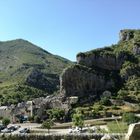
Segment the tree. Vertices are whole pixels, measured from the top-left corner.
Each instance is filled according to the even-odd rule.
[[[6,126],[10,123],[10,119],[6,118],[3,118],[2,123],[5,127]]]
[[[82,130],[82,128],[84,125],[84,118],[83,114],[79,113],[77,113],[73,115],[72,121],[74,125],[80,127]]]
[[[46,120],[48,121],[44,121],[42,125],[42,127],[48,129],[48,134],[49,132],[49,131],[53,125],[54,124],[52,120]]]
[[[56,108],[55,109],[51,109],[47,110],[47,114],[49,115],[49,119],[53,119],[57,121],[59,121],[63,120],[63,119],[65,115],[65,114],[64,110]]]
[[[135,123],[139,121],[138,117],[136,117],[134,113],[124,113],[122,117],[122,120],[128,124],[128,125],[132,123]]]

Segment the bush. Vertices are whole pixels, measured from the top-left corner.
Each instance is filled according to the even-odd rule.
[[[103,97],[102,99],[101,97],[100,103],[103,105],[110,106],[111,104],[111,103],[108,97]]]
[[[42,125],[42,127],[48,129],[48,134],[49,132],[49,131],[53,125],[54,124],[52,120],[46,120],[48,121],[44,121]]]
[[[3,118],[2,123],[5,127],[6,126],[10,123],[10,119],[6,118]]]
[[[121,109],[115,105],[114,106],[113,104],[112,109],[116,110]]]
[[[132,123],[135,123],[139,121],[139,118],[134,115],[136,114],[132,113],[124,113],[122,117],[122,120],[128,124],[128,125]]]
[[[84,118],[83,114],[79,113],[77,113],[73,115],[72,121],[74,125],[80,127],[82,130],[82,128],[84,125]]]
[[[52,109],[47,110],[47,114],[49,117],[49,119],[52,119],[56,121],[62,121],[64,119],[65,115],[65,114],[64,110],[56,108]]]

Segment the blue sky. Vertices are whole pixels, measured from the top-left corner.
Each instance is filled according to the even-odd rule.
[[[119,30],[127,28],[131,28],[136,29],[140,28],[140,7],[140,0],[0,0],[0,40],[3,41],[15,39],[20,38],[30,41],[35,44],[54,54],[60,55],[64,57],[74,61],[77,53],[80,52],[86,51],[116,43],[118,40],[118,36]]]

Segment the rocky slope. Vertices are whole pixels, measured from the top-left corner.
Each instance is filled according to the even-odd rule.
[[[17,39],[12,41],[0,42],[0,97],[1,103],[13,103],[20,102],[24,100],[27,100],[42,96],[46,96],[47,94],[51,94],[59,89],[59,76],[63,69],[69,65],[71,64],[71,62],[61,57],[52,54],[27,41],[21,39]]]
[[[140,56],[140,30],[121,30],[119,36],[120,34],[120,39],[118,43],[114,45],[100,49],[98,49],[83,53],[79,53],[77,56],[77,64],[75,64],[65,69],[62,74],[60,80],[60,90],[61,94],[65,95],[65,97],[76,96],[78,96],[81,102],[88,102],[101,97],[102,93],[107,90],[111,92],[114,96],[121,99],[128,100],[134,102],[139,102],[140,92],[140,69],[139,65],[140,59],[139,54]]]

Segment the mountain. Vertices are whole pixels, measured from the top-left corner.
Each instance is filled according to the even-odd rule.
[[[139,103],[140,99],[140,30],[135,30],[128,29],[120,31],[120,39],[117,44],[102,48],[93,50],[83,53],[77,54],[77,63],[70,66],[64,70],[61,76],[60,91],[66,97],[74,96],[78,96],[80,102],[85,103],[93,102],[97,99],[101,99],[104,94],[108,93],[107,97],[108,96],[113,98],[122,100],[127,101],[133,103]]]
[[[27,41],[22,39],[18,39],[16,40],[8,41],[4,42],[0,42],[0,100],[2,104],[15,103],[20,102],[25,100],[29,100],[37,97],[44,96],[48,95],[53,93],[59,89],[59,76],[63,69],[71,64],[72,62],[59,56],[54,55]]]

